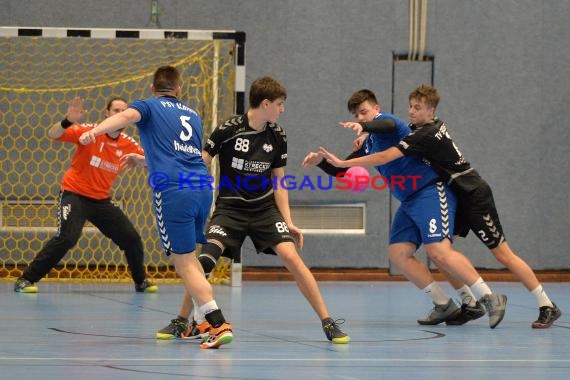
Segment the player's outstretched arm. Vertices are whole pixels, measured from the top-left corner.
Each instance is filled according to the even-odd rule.
[[[349,162],[353,160],[342,160],[332,153],[327,150],[323,147],[319,147],[319,153],[331,164],[337,167],[343,168],[344,167],[349,167],[351,166]]]
[[[103,134],[114,132],[120,129],[137,122],[140,121],[141,117],[140,113],[136,110],[132,108],[129,108],[124,111],[109,117],[92,129],[82,134],[79,139],[79,142],[84,145],[95,142],[96,137]]]
[[[404,156],[403,154],[398,148],[394,147],[388,148],[387,150],[369,155],[359,157],[346,160],[341,160],[336,156],[325,149],[322,146],[319,151],[327,161],[333,165],[340,167],[367,166],[369,167],[383,165]]]

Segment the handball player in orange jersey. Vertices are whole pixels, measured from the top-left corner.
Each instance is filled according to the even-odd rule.
[[[97,125],[88,123],[80,124],[86,112],[83,106],[83,100],[78,96],[70,101],[66,116],[63,120],[52,125],[46,133],[53,140],[77,145],[71,165],[64,174],[58,201],[58,232],[43,247],[16,282],[13,290],[24,293],[35,293],[39,290],[35,284],[50,272],[77,242],[81,235],[85,222],[89,221],[125,252],[128,267],[137,292],[153,293],[159,289],[147,278],[143,263],[144,253],[142,239],[131,222],[121,209],[111,202],[110,191],[118,175],[122,169],[120,160],[123,155],[130,153],[144,154],[143,150],[135,140],[121,131],[105,134],[98,137],[96,144],[82,145],[78,141],[82,133]],[[115,97],[108,102],[105,113],[108,118],[127,109],[127,102],[123,98]]]

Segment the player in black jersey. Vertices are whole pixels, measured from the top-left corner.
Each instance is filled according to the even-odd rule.
[[[533,271],[527,263],[514,253],[505,239],[490,186],[469,163],[464,157],[452,139],[445,124],[434,115],[440,99],[437,90],[431,86],[421,85],[409,94],[409,114],[412,132],[400,141],[399,145],[369,156],[371,166],[383,164],[407,155],[421,156],[440,176],[450,183],[458,198],[458,206],[455,225],[455,234],[465,237],[471,229],[477,236],[491,251],[497,260],[508,268],[536,298],[539,306],[539,318],[531,324],[533,328],[549,328],[561,315],[561,311],[549,298]],[[358,135],[364,130],[356,123],[342,123],[345,127],[353,129]],[[466,321],[469,320],[470,307],[465,303],[462,307]],[[457,290],[463,285],[450,277],[450,281]],[[358,145],[362,137],[355,142]]]
[[[219,158],[220,174],[215,208],[206,235],[209,242],[203,246],[199,259],[206,274],[211,272],[222,253],[230,257],[234,254],[238,254],[246,236],[251,238],[257,251],[277,255],[294,277],[299,288],[319,317],[327,339],[338,344],[348,343],[351,339],[339,327],[340,322],[331,317],[314,277],[297,252],[295,241],[301,249],[303,245],[303,235],[301,230],[292,223],[287,190],[282,184],[287,158],[287,140],[285,132],[277,121],[284,108],[286,89],[271,77],[262,77],[252,83],[249,96],[250,106],[246,114],[232,117],[214,130],[204,146],[203,157],[208,164],[217,154]],[[186,297],[177,320],[188,323],[192,303],[190,297]],[[182,336],[202,334],[204,330],[197,321]]]

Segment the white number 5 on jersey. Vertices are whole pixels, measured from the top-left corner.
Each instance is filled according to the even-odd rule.
[[[183,130],[180,134],[180,139],[185,142],[190,140],[193,132],[191,124],[189,123],[190,117],[188,116],[180,116],[180,120],[183,128],[187,131],[187,135]]]

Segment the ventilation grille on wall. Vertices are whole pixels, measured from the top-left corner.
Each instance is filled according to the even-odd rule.
[[[304,233],[335,233],[358,234],[364,234],[365,230],[366,220],[365,216],[366,207],[365,203],[353,203],[355,204],[303,205],[292,205],[291,210],[293,221],[298,227],[302,228]]]
[[[366,222],[365,203],[354,203],[356,204],[298,205],[291,205],[291,212],[294,223],[306,233],[331,233],[364,234]],[[57,200],[29,201],[6,201],[0,201],[0,229],[30,230],[50,230],[57,228]],[[121,208],[121,202],[114,202]],[[91,228],[91,224],[87,222],[86,227]]]

